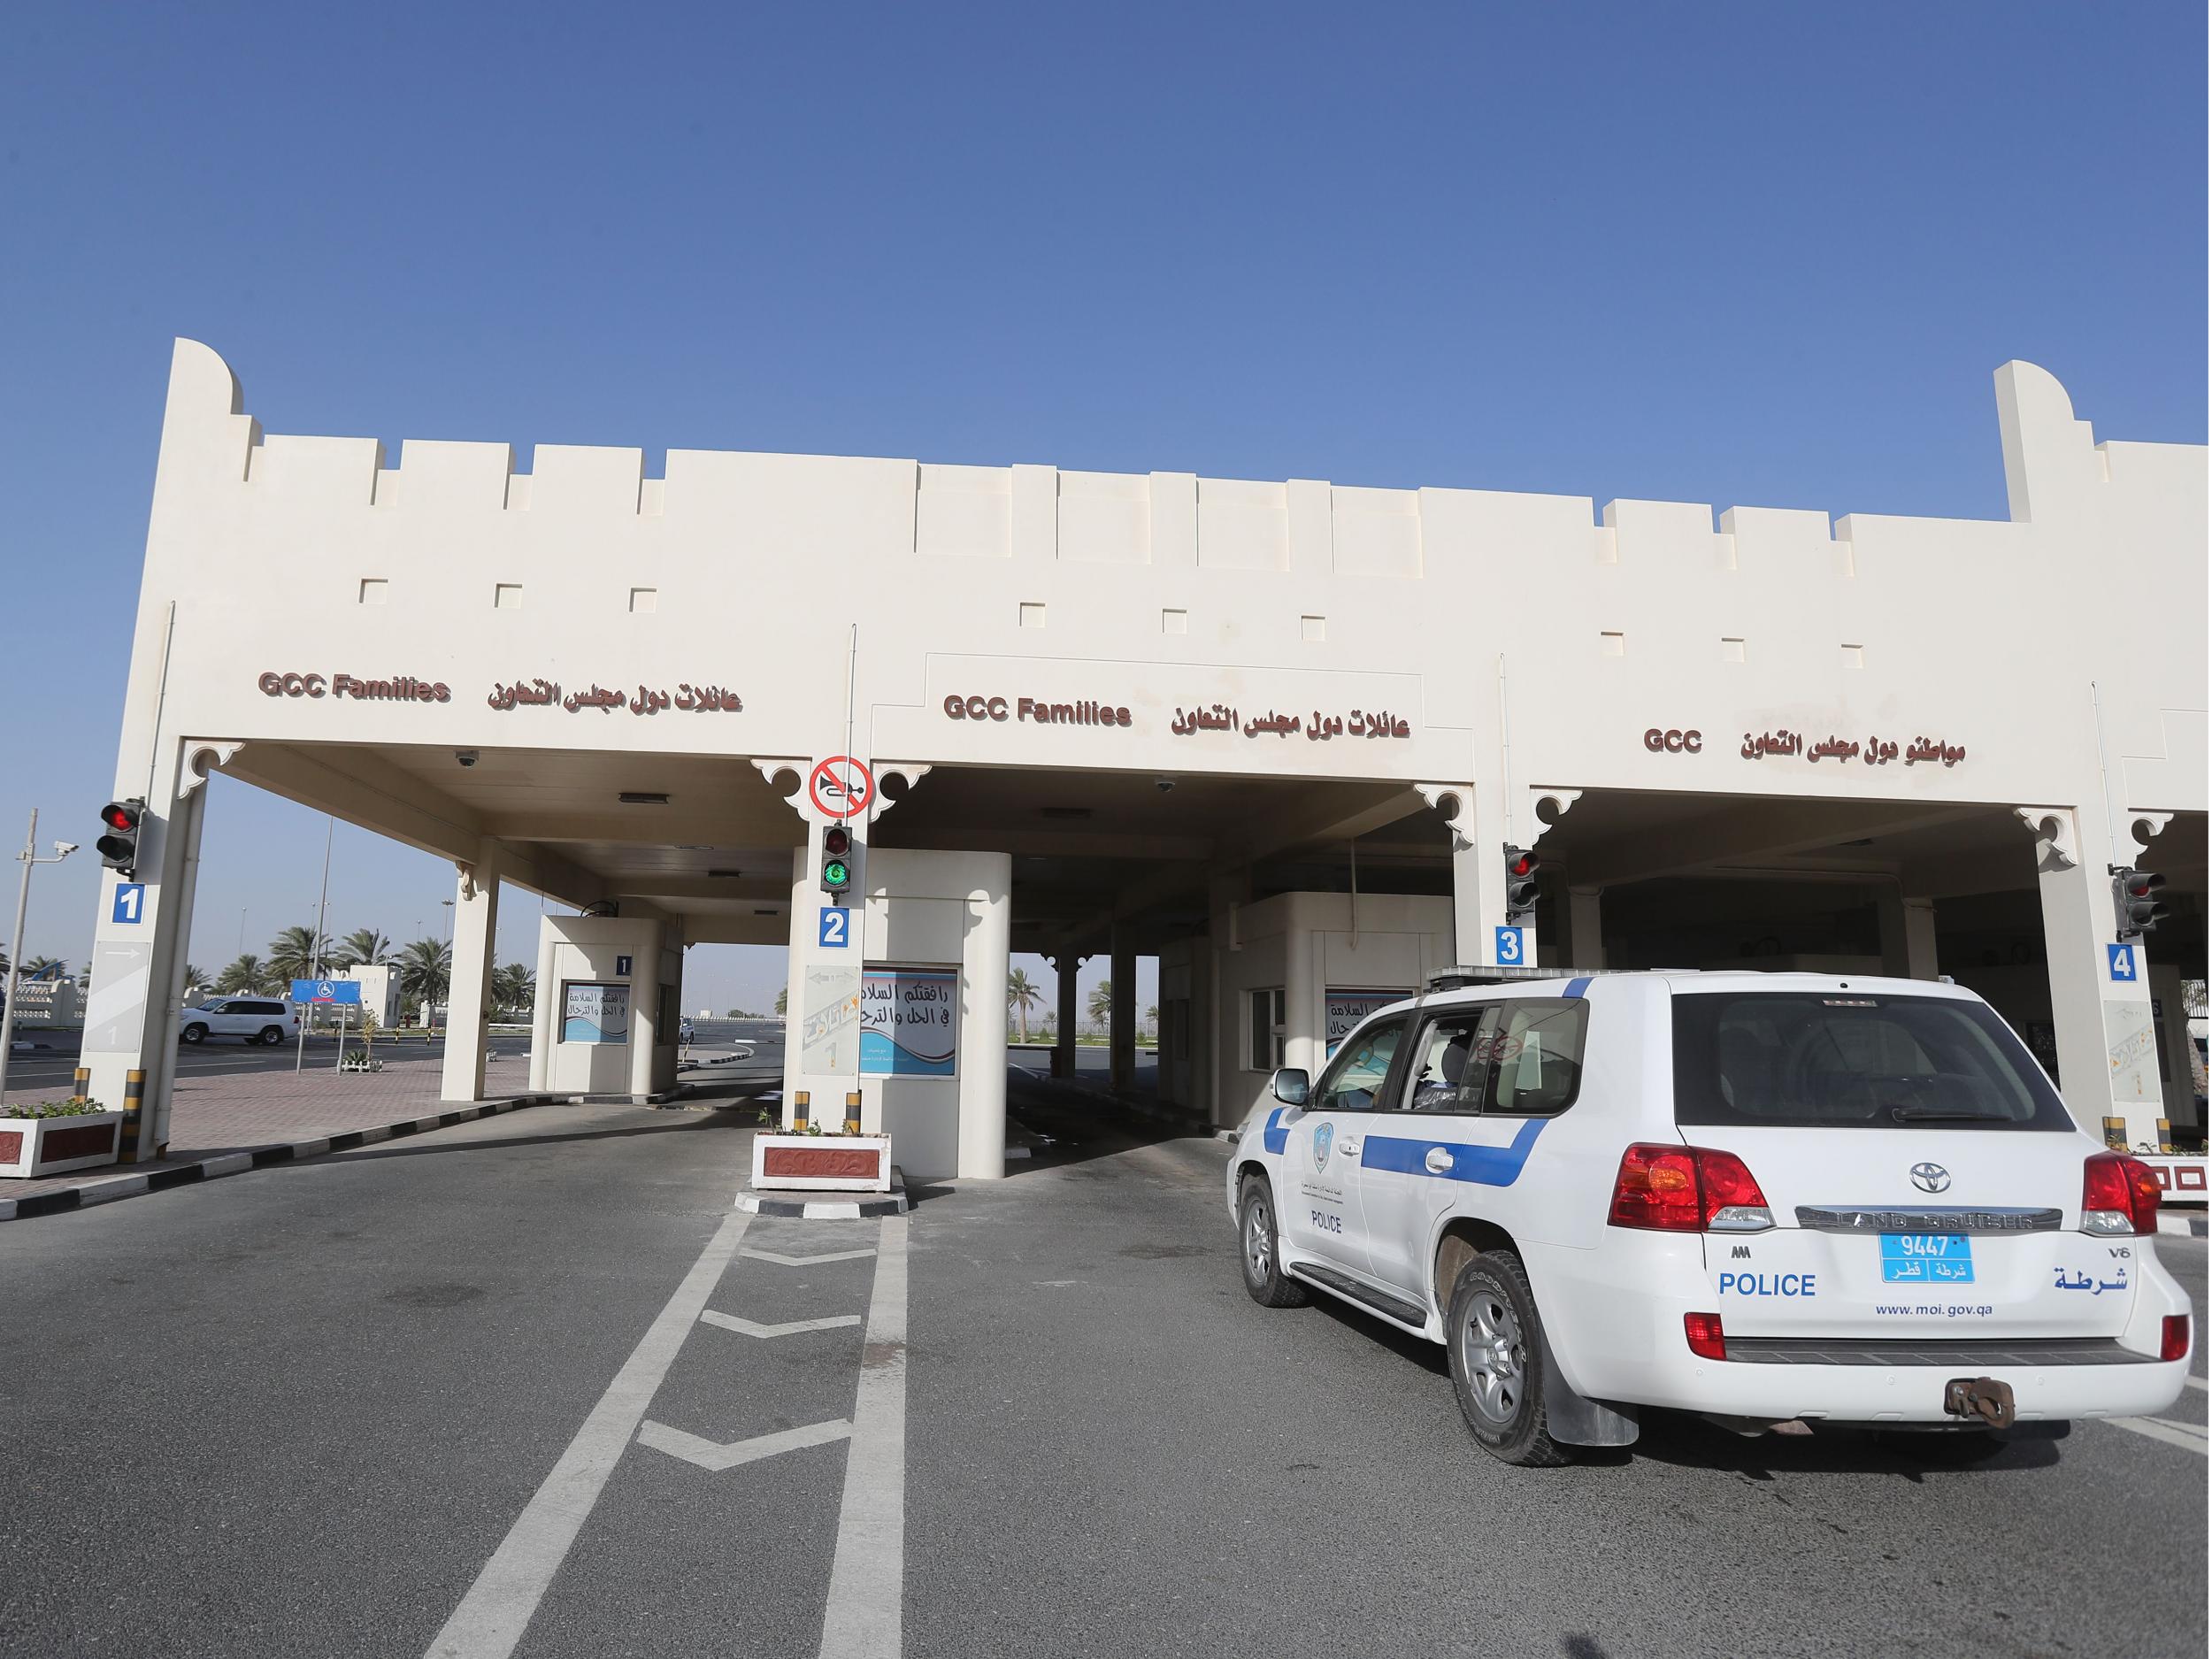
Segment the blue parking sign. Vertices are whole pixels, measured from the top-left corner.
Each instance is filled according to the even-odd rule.
[[[116,924],[134,925],[142,923],[144,918],[145,900],[145,883],[119,883],[113,891],[111,921]]]
[[[2139,975],[2132,945],[2126,943],[2110,943],[2106,946],[2109,979],[2115,981],[2132,983],[2139,982]]]
[[[821,907],[819,910],[818,945],[822,948],[848,948],[850,942],[850,910],[836,907]]]

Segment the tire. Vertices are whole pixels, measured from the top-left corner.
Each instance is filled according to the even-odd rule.
[[[1571,1453],[1548,1434],[1543,1394],[1541,1323],[1524,1268],[1516,1255],[1502,1251],[1475,1256],[1462,1270],[1453,1287],[1446,1325],[1448,1356],[1455,1392],[1471,1434],[1485,1450],[1506,1463],[1526,1467],[1554,1467],[1569,1463]]]
[[[1310,1296],[1304,1286],[1285,1275],[1280,1265],[1279,1240],[1270,1187],[1263,1178],[1247,1178],[1241,1191],[1239,1213],[1239,1254],[1245,1287],[1254,1301],[1265,1307],[1279,1309],[1306,1305]]]
[[[208,1033],[208,1027],[204,1024],[196,1023],[184,1025],[180,1031],[180,1041],[185,1044],[198,1045],[204,1042]]]
[[[274,1026],[265,1027],[258,1034],[257,1040],[262,1045],[273,1047],[280,1044],[284,1040],[284,1033],[280,1027]]]

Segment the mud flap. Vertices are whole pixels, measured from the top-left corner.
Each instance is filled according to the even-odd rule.
[[[2009,1383],[1984,1377],[1950,1379],[1945,1386],[1944,1406],[1945,1413],[2000,1431],[2012,1429],[2016,1417],[2015,1394]]]
[[[1629,1403],[1613,1404],[1582,1396],[1567,1385],[1549,1343],[1548,1333],[1540,1327],[1546,1427],[1552,1440],[1566,1445],[1594,1447],[1624,1447],[1634,1444],[1640,1434],[1640,1408]]]

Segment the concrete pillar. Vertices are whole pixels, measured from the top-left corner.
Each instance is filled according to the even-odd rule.
[[[1070,951],[1052,959],[1056,977],[1055,1041],[1050,1058],[1050,1075],[1056,1079],[1071,1079],[1076,1073],[1076,1041],[1080,1014],[1077,973],[1084,958]]]
[[[1118,923],[1112,929],[1110,942],[1110,1086],[1118,1092],[1133,1087],[1136,1056],[1136,980],[1133,936]]]
[[[2103,1139],[2103,1118],[2122,1118],[2126,1146],[2157,1146],[2156,1120],[2162,1110],[2147,963],[2139,939],[2123,949],[2116,944],[2109,840],[2100,813],[2060,808],[2023,810],[2033,830],[2061,1091],[2076,1120],[2085,1130]]]
[[[1007,1071],[1004,989],[1008,977],[1010,935],[1011,859],[1004,855],[979,855],[989,870],[987,878],[972,888],[966,901],[969,919],[962,946],[963,1003],[958,1110],[958,1174],[964,1179],[1002,1179],[1005,1174]]]
[[[1505,924],[1503,849],[1507,843],[1507,819],[1502,795],[1497,790],[1455,785],[1451,788],[1460,800],[1459,810],[1451,818],[1455,959],[1461,965],[1523,965],[1499,962],[1497,930]],[[1537,960],[1533,926],[1530,928],[1525,965],[1534,965]]]
[[[1578,971],[1601,970],[1605,964],[1601,933],[1601,887],[1577,886],[1567,888],[1567,915],[1566,930],[1568,947],[1565,960],[1557,965]]]
[[[1932,980],[1939,977],[1933,900],[1906,895],[1896,885],[1885,883],[1877,892],[1877,909],[1884,974]]]
[[[557,973],[557,949],[559,941],[553,917],[541,916],[532,1020],[533,1034],[527,1087],[531,1093],[543,1093],[549,1088],[554,1045],[557,1040],[562,990]]]
[[[485,1059],[488,1048],[490,979],[495,964],[498,895],[503,847],[488,838],[480,844],[476,863],[457,875],[453,920],[453,939],[441,1096],[447,1102],[475,1102],[483,1098]]]
[[[80,1065],[89,1073],[89,1095],[109,1108],[136,1111],[125,1124],[123,1162],[145,1162],[161,1156],[168,1143],[182,978],[188,948],[205,793],[196,774],[187,772],[183,744],[159,743],[150,782],[142,763],[119,765],[116,799],[145,794],[134,883],[142,890],[118,902],[124,878],[112,869],[101,871],[91,962],[92,985],[85,1004]]]
[[[858,1037],[864,960],[872,943],[879,950],[884,941],[865,940],[870,882],[863,823],[851,821],[853,882],[841,904],[833,906],[818,884],[824,826],[808,816],[806,843],[793,851],[782,1125],[788,1130],[795,1123],[799,1091],[809,1094],[810,1120],[833,1128],[842,1121],[847,1094],[860,1090]],[[1005,964],[1000,964],[997,1020],[1003,1022]],[[880,1129],[873,1106],[864,1105],[864,1130]],[[841,908],[846,912],[842,923],[826,926],[822,912]]]

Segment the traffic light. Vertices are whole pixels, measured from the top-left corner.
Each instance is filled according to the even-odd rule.
[[[101,811],[104,831],[95,844],[106,866],[131,876],[135,873],[141,822],[144,801],[141,797],[110,802]]]
[[[841,902],[852,882],[851,852],[852,838],[847,826],[841,822],[827,826],[823,833],[819,886],[825,893]]]
[[[2159,891],[2165,884],[2165,877],[2156,873],[2112,866],[2117,938],[2123,941],[2154,930],[2167,913],[2159,901]]]
[[[1529,849],[1507,845],[1504,849],[1505,865],[1504,904],[1508,926],[1532,926],[1538,887],[1536,877],[1540,860]]]

